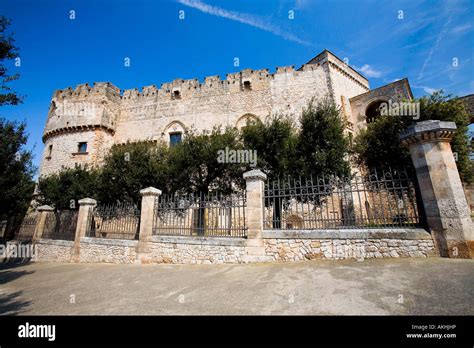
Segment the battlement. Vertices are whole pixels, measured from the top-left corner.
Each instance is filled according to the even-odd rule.
[[[60,99],[77,97],[78,98],[86,98],[92,96],[120,97],[120,89],[109,82],[94,82],[92,86],[87,83],[77,85],[74,89],[70,87],[62,90],[56,90],[53,95],[53,98]]]
[[[118,102],[118,99],[126,100],[133,99],[154,99],[169,100],[198,97],[203,93],[207,94],[237,93],[246,90],[259,90],[269,86],[267,85],[281,74],[296,76],[303,73],[319,69],[326,65],[351,79],[367,90],[369,89],[368,80],[328,50],[325,50],[296,70],[294,66],[278,66],[273,74],[267,69],[244,69],[239,72],[228,73],[223,80],[219,75],[208,76],[201,82],[197,79],[184,79],[178,78],[171,82],[162,83],[158,89],[155,85],[145,86],[140,90],[136,88],[122,91],[110,82],[97,82],[91,86],[87,83],[78,85],[74,89],[70,87],[55,92],[53,98],[60,99],[78,99],[104,96]]]
[[[182,79],[178,78],[171,82],[162,83],[158,89],[155,85],[142,87],[141,91],[137,88],[124,90],[121,95],[122,100],[147,98],[152,97],[160,99],[179,99],[189,97],[199,97],[200,92],[206,93],[211,92],[218,94],[232,92],[240,92],[244,90],[244,84],[247,83],[254,88],[250,89],[255,90],[262,89],[265,84],[268,85],[277,75],[284,74],[291,74],[296,76],[301,73],[296,71],[293,66],[284,66],[282,67],[277,67],[275,73],[270,73],[269,69],[243,69],[242,71],[226,74],[225,79],[221,79],[219,75],[206,76],[201,83],[197,78],[193,79]],[[312,71],[314,67],[309,67],[303,71]]]
[[[87,83],[78,85],[74,89],[70,87],[62,90],[55,91],[52,98],[47,121],[43,135],[43,141],[54,134],[59,134],[65,132],[101,128],[113,133],[115,129],[115,119],[120,107],[120,89],[109,82],[96,82],[92,86]]]
[[[74,89],[70,87],[55,92],[53,96],[44,135],[46,137],[56,131],[78,127],[100,126],[114,132],[116,127],[116,122],[131,115],[138,118],[145,118],[160,109],[160,115],[167,115],[170,109],[178,107],[181,101],[204,99],[217,96],[230,96],[242,93],[249,104],[253,103],[269,93],[281,93],[287,89],[300,88],[307,88],[311,91],[315,83],[321,88],[330,90],[334,87],[327,87],[328,79],[323,77],[324,74],[333,73],[340,74],[356,83],[364,91],[368,90],[368,81],[361,75],[329,51],[325,50],[296,70],[294,66],[278,66],[273,73],[268,69],[251,69],[247,68],[237,72],[227,73],[223,79],[218,75],[207,76],[201,81],[196,78],[192,79],[177,78],[170,82],[164,82],[159,87],[152,85],[122,91],[110,82],[97,82],[90,85],[86,83],[77,85]],[[282,98],[287,98],[287,94],[281,94]],[[239,100],[241,96],[235,96]]]

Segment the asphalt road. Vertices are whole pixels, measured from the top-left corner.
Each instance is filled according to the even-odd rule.
[[[260,314],[367,315],[402,314],[427,315],[474,314],[474,260],[463,260],[431,258],[427,259],[377,259],[360,262],[354,260],[238,265],[136,265],[43,263],[23,264],[0,264],[0,314],[48,314],[71,315],[100,314],[166,315],[170,314],[197,315],[210,314],[225,315]]]

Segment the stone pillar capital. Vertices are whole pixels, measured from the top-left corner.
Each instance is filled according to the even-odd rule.
[[[143,196],[158,196],[162,194],[162,191],[153,187],[150,187],[140,190],[140,195]]]
[[[39,212],[48,211],[52,211],[56,210],[52,207],[48,205],[43,205],[41,206],[39,206],[36,210]]]
[[[97,203],[97,201],[91,198],[84,198],[78,201],[78,202],[80,206],[86,206],[90,205],[95,206]]]
[[[405,131],[400,134],[400,139],[403,145],[409,146],[420,143],[427,142],[439,141],[450,142],[457,128],[455,122],[448,122],[436,120],[429,120],[427,121],[417,122],[417,123],[408,127]]]
[[[252,181],[257,180],[264,181],[267,179],[267,175],[265,173],[258,169],[254,169],[256,170],[251,170],[246,172],[243,174],[243,178],[247,181]]]

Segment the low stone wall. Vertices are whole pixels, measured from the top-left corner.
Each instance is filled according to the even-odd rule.
[[[73,241],[56,240],[42,239],[38,239],[35,244],[35,253],[32,259],[33,261],[42,262],[69,262],[71,261],[74,245]]]
[[[439,256],[430,234],[424,230],[418,229],[399,229],[393,230],[385,229],[383,230],[349,230],[293,231],[278,231],[272,230],[264,231],[264,245],[266,254],[276,261],[298,261],[308,259],[352,259],[418,257]]]
[[[148,262],[165,263],[192,264],[211,264],[234,263],[242,263],[245,253],[245,248],[246,240],[242,238],[233,238],[213,237],[209,238],[203,237],[182,237],[160,236],[152,236],[149,245],[149,252],[146,257]]]
[[[430,234],[423,229],[384,229],[382,230],[319,230],[315,231],[287,230],[267,230],[263,232],[263,243],[266,255],[273,261],[298,261],[308,259],[343,259],[417,257],[439,256]],[[138,241],[94,238],[85,237],[81,239],[79,262],[130,263],[142,262],[149,263],[198,264],[245,263],[247,240],[243,238],[151,236],[147,242],[146,252],[138,257],[137,250]],[[36,243],[33,261],[72,262],[73,242],[68,241],[39,239]]]
[[[129,240],[107,239],[83,237],[81,241],[80,257],[78,261],[83,262],[96,263],[100,262],[109,263],[135,263],[137,258],[136,248],[138,241],[134,240]]]

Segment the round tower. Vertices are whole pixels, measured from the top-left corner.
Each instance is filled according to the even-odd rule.
[[[98,165],[113,144],[113,137],[115,132],[116,120],[120,104],[120,90],[112,84],[107,82],[95,83],[91,86],[84,84],[78,85],[75,89],[69,88],[56,91],[52,98],[45,128],[43,134],[43,141],[45,145],[41,161],[40,176],[46,176],[66,168],[72,168],[78,165],[91,167]]]

